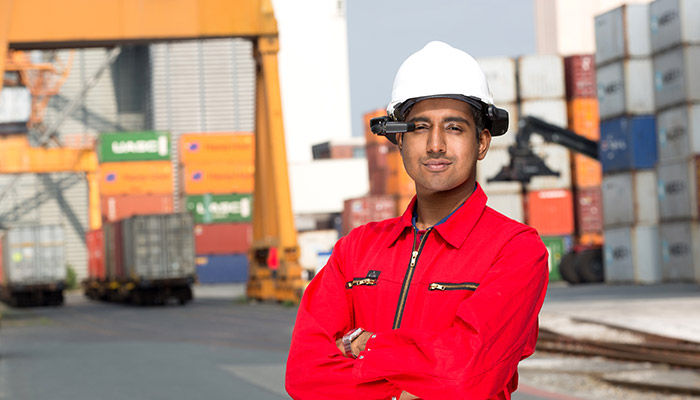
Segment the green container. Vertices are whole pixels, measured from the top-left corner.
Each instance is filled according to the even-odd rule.
[[[572,240],[571,236],[542,236],[541,238],[546,247],[549,254],[548,264],[550,273],[549,278],[550,281],[560,281],[562,278],[559,269],[559,267],[562,257],[572,249]]]
[[[134,132],[104,133],[99,136],[98,156],[101,162],[144,161],[170,160],[170,135],[165,132],[159,132],[147,131],[145,132]]]
[[[250,222],[252,219],[252,194],[228,194],[222,195],[207,194],[201,195],[186,196],[186,210],[193,213],[196,223],[213,223],[236,222]]]

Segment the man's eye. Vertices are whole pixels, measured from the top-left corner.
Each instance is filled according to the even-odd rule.
[[[428,129],[428,126],[426,125],[416,125],[415,129],[416,131],[420,130],[424,130]]]
[[[453,125],[454,126],[449,126],[448,125],[447,130],[454,132],[461,132],[464,130],[459,126]]]

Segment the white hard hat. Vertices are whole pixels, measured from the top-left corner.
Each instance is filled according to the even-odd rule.
[[[465,52],[454,48],[446,43],[438,41],[432,41],[420,50],[409,56],[401,65],[394,79],[391,101],[387,108],[387,113],[393,120],[403,120],[412,106],[419,101],[429,98],[454,98],[468,103],[484,114],[487,127],[493,136],[503,135],[507,130],[508,118],[506,111],[495,107],[493,103],[493,98],[489,89],[485,75],[474,58]]]

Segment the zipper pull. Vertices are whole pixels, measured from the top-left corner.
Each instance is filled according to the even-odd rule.
[[[412,254],[410,265],[412,267],[414,267],[415,266],[417,257],[419,253],[417,252],[419,251],[413,251]]]
[[[443,291],[446,290],[446,286],[436,283],[431,283],[429,289],[432,290],[439,290]]]

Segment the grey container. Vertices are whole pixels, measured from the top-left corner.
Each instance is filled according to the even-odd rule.
[[[479,58],[477,61],[485,74],[488,82],[489,88],[492,93],[494,102],[498,104],[507,103],[515,103],[517,99],[516,74],[515,67],[515,60],[507,57],[490,57],[486,58]]]
[[[700,104],[685,104],[665,110],[657,115],[657,122],[658,158],[660,162],[674,161],[688,158],[695,154],[700,154]]]
[[[661,264],[663,275],[663,279],[667,281],[693,281],[700,282],[700,226],[697,221],[680,221],[674,222],[662,223],[659,228],[660,232],[660,242]]]
[[[64,241],[63,230],[60,225],[23,226],[19,225],[0,232],[0,237],[2,241],[2,279],[1,283],[5,286],[29,285],[64,284],[66,277],[66,268],[64,256]]]
[[[565,97],[565,87],[564,66],[563,59],[557,55],[529,55],[518,58],[518,71],[519,93],[520,98],[524,100],[539,99],[557,99]]]
[[[652,51],[656,53],[665,49],[670,48],[682,43],[700,43],[700,0],[657,0],[650,4],[650,35]]]
[[[122,221],[123,259],[125,275],[133,279],[146,280],[193,278],[195,274],[194,225],[192,214],[187,213],[143,215],[132,217]]]
[[[622,173],[605,175],[601,186],[603,199],[603,218],[605,227],[658,224],[659,218],[659,205],[657,195],[657,182],[656,171],[650,170],[641,170]]]
[[[595,60],[597,65],[602,65],[615,60],[632,57],[647,57],[651,55],[651,51],[649,27],[649,4],[627,4],[602,14],[595,17],[595,33],[596,49]]]
[[[653,60],[654,76],[654,99],[657,110],[661,110],[677,104],[700,101],[700,78],[696,75],[700,68],[700,45],[694,46],[681,46],[655,55]]]
[[[623,115],[641,115],[654,113],[655,107],[654,100],[653,67],[651,58],[642,58],[640,59],[627,59],[611,63],[602,67],[597,68],[596,74],[600,119],[604,120]]]
[[[661,221],[671,221],[698,218],[698,184],[697,158],[691,158],[691,159],[662,163],[657,166],[658,184],[657,188],[659,201],[659,210]]]
[[[623,227],[605,230],[604,261],[605,281],[609,283],[622,283],[626,282],[649,283],[660,282],[662,278],[658,243],[659,239],[658,227],[654,225],[636,225],[629,227]]]

